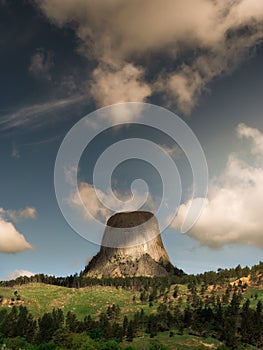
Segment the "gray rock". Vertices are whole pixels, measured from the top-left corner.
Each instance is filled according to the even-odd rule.
[[[171,263],[163,244],[160,233],[158,223],[156,218],[152,213],[145,211],[137,211],[133,212],[124,212],[113,215],[107,222],[100,250],[98,254],[94,256],[84,271],[88,277],[100,278],[105,277],[132,277],[137,276],[158,277],[167,276],[171,274],[182,274],[183,272],[174,267]]]

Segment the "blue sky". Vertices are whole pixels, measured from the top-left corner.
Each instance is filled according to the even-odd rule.
[[[20,270],[59,275],[66,275],[80,271],[99,248],[76,233],[65,220],[57,203],[54,186],[54,165],[61,142],[69,130],[83,117],[101,107],[120,102],[147,102],[164,107],[180,116],[197,136],[206,156],[209,173],[209,189],[207,202],[199,221],[188,233],[182,234],[176,230],[187,204],[187,195],[191,181],[191,171],[183,155],[175,149],[175,156],[183,182],[183,195],[177,218],[171,226],[163,232],[163,240],[172,262],[189,273],[238,265],[253,265],[262,259],[263,240],[261,231],[263,220],[260,211],[263,204],[263,158],[263,120],[262,115],[263,65],[263,5],[261,0],[222,1],[218,3],[202,0],[180,2],[167,0],[166,6],[160,1],[152,1],[125,3],[119,0],[106,3],[80,0],[68,0],[18,1],[0,1],[0,78],[0,153],[1,157],[0,208],[0,278],[4,278],[16,270]],[[82,183],[92,186],[92,171],[98,155],[114,141],[134,137],[148,139],[173,151],[174,143],[163,134],[146,128],[126,127],[106,132],[85,151],[81,160],[79,178]],[[160,177],[152,167],[138,160],[127,162],[119,167],[114,175],[115,188],[121,195],[129,193],[131,180],[141,176],[148,182],[152,198],[158,203],[161,192]],[[94,208],[102,212],[95,204]]]

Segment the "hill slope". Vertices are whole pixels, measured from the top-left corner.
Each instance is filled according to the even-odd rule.
[[[113,287],[96,286],[77,289],[56,286],[38,283],[31,283],[26,285],[11,287],[0,287],[0,294],[5,302],[1,307],[11,307],[12,305],[19,305],[21,304],[27,307],[34,316],[39,316],[46,312],[52,311],[53,308],[61,308],[65,313],[68,311],[74,311],[78,317],[82,318],[89,314],[94,316],[102,311],[105,311],[107,305],[116,304],[118,303],[120,307],[124,307],[124,312],[130,313],[135,311],[136,305],[132,302],[133,294],[131,291],[123,290],[117,290]],[[16,291],[19,296],[20,301],[12,301],[11,298],[16,299],[14,294]]]
[[[25,285],[10,287],[0,287],[0,299],[2,299],[0,307],[9,308],[13,305],[25,305],[33,315],[37,317],[41,316],[45,312],[50,312],[54,308],[61,308],[64,312],[73,311],[77,317],[82,318],[89,314],[93,316],[99,315],[102,311],[106,311],[107,306],[117,303],[120,307],[123,315],[131,315],[143,308],[146,313],[155,311],[160,304],[164,302],[164,298],[174,305],[179,304],[184,306],[190,293],[186,285],[177,285],[173,285],[160,296],[158,295],[152,307],[149,307],[148,298],[142,302],[140,299],[140,292],[136,291],[126,290],[122,288],[117,288],[110,286],[101,286],[99,285],[76,289],[57,286],[39,283],[30,283]],[[258,301],[261,300],[263,303],[263,291],[261,287],[251,286],[246,289],[243,294],[243,300],[250,299],[251,307],[255,308]],[[222,297],[223,290],[213,291],[208,289],[203,298],[215,292]],[[173,292],[176,286],[178,287],[178,297],[173,299]]]

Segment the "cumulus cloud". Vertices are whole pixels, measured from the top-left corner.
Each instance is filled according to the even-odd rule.
[[[28,207],[18,210],[5,210],[2,208],[0,208],[0,253],[14,253],[21,252],[28,249],[33,249],[32,245],[28,242],[26,240],[23,234],[22,234],[17,230],[12,222],[9,221],[11,220],[16,222],[23,218],[24,219],[32,219],[36,218],[37,212],[34,207]]]
[[[27,277],[31,277],[35,275],[33,272],[27,270],[17,269],[12,272],[6,277],[1,280],[7,281],[11,280],[15,280],[16,278],[25,276]]]
[[[26,207],[26,208],[18,210],[7,210],[5,213],[14,221],[19,221],[21,218],[26,219],[35,219],[37,215],[37,212],[35,208],[33,207]]]
[[[68,200],[70,205],[75,206],[81,213],[82,217],[89,221],[95,218],[99,220],[104,220],[110,216],[110,210],[103,205],[98,198],[93,185],[84,182],[79,185],[79,193],[74,193]],[[104,193],[99,190],[97,190],[103,197]]]
[[[99,65],[92,73],[92,79],[90,85],[90,93],[93,97],[99,106],[107,106],[115,103],[136,101],[137,102],[143,102],[147,97],[151,95],[151,86],[142,80],[144,71],[142,67],[137,67],[130,63],[118,65],[107,62],[105,63]],[[119,110],[112,115],[113,119],[118,122],[126,122],[133,121],[140,112],[141,108],[137,103],[129,106],[124,105],[120,106]],[[103,118],[103,112],[100,113],[101,117]]]
[[[144,194],[134,187],[132,193],[122,192],[110,189],[111,190],[104,191],[97,187],[84,181],[80,181],[78,184],[78,191],[73,190],[71,194],[67,199],[68,204],[75,208],[84,220],[91,221],[95,219],[104,222],[115,212],[130,211],[137,210],[143,206],[144,208],[153,210],[155,208],[155,204],[150,193]],[[75,167],[71,167],[63,170],[68,184],[74,185],[74,180],[79,170]],[[172,148],[167,147],[167,149],[172,150]]]
[[[149,96],[157,91],[169,96],[170,102],[175,100],[180,110],[188,114],[196,104],[200,95],[206,90],[209,82],[220,75],[229,73],[239,65],[262,40],[263,36],[263,2],[259,0],[223,0],[219,1],[207,0],[167,0],[163,2],[158,0],[130,1],[115,0],[111,1],[77,0],[36,0],[37,4],[50,21],[60,27],[71,25],[80,41],[79,52],[88,57],[94,59],[99,63],[93,74],[94,81],[90,92],[99,105],[125,101],[143,101]],[[151,70],[149,59],[163,55],[171,61],[169,67],[160,64]],[[152,77],[151,83],[146,82],[145,73]],[[136,94],[133,89],[137,88]]]
[[[244,124],[240,124],[237,129],[238,136],[250,141],[250,148],[251,156],[261,154],[261,165],[253,166],[246,163],[236,154],[230,155],[224,172],[217,178],[213,179],[210,184],[207,198],[201,215],[196,223],[187,234],[192,237],[198,240],[202,245],[206,245],[212,248],[217,248],[227,244],[241,244],[258,246],[263,249],[263,219],[262,215],[263,199],[263,158],[262,153],[263,135],[259,130],[249,127]],[[179,209],[178,214],[172,225],[176,229],[180,229],[182,223],[189,208],[190,202],[181,205]]]
[[[238,125],[238,129],[237,129],[239,137],[248,139],[251,143],[251,153],[254,155],[258,155],[262,157],[263,151],[263,139],[262,134],[258,129],[249,127],[246,125],[242,123]]]
[[[178,158],[182,155],[182,151],[178,145],[177,144],[171,145],[167,145],[163,144],[165,145],[161,145],[162,149],[172,158],[174,159],[174,160]]]
[[[79,193],[75,193],[68,199],[68,203],[76,208],[80,212],[82,216],[85,220],[90,221],[96,219],[103,222],[111,216],[114,212],[131,211],[138,210],[143,203],[148,208],[153,209],[154,205],[153,201],[149,193],[148,196],[147,201],[148,202],[144,203],[144,198],[136,191],[134,191],[134,196],[132,201],[130,203],[131,196],[125,193],[114,192],[114,197],[110,193],[106,193],[99,189],[95,190],[94,186],[90,184],[82,181],[79,185]]]
[[[103,64],[94,70],[92,76],[91,88],[90,92],[99,105],[109,105],[114,103],[135,101],[138,102],[143,102],[145,98],[151,95],[151,88],[147,83],[142,81],[143,69],[129,63],[122,66],[113,67],[112,65]]]
[[[34,55],[32,55],[29,67],[29,72],[35,77],[41,79],[47,80],[51,80],[51,75],[50,71],[53,65],[54,65],[52,55],[50,52],[46,52],[46,51],[42,49],[38,49]]]
[[[28,249],[33,249],[32,245],[28,242],[26,240],[23,234],[19,233],[15,227],[12,223],[7,221],[0,215],[0,253],[14,253],[21,252]]]

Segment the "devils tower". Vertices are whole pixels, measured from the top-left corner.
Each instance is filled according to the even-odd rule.
[[[100,250],[96,256],[95,255],[85,269],[85,273],[87,277],[99,278],[106,277],[133,277],[137,276],[158,277],[164,277],[172,274],[177,275],[183,274],[183,271],[176,268],[172,265],[165,249],[163,245],[157,220],[155,216],[150,212],[144,211],[137,211],[133,212],[124,212],[118,213],[109,218],[106,225]]]

